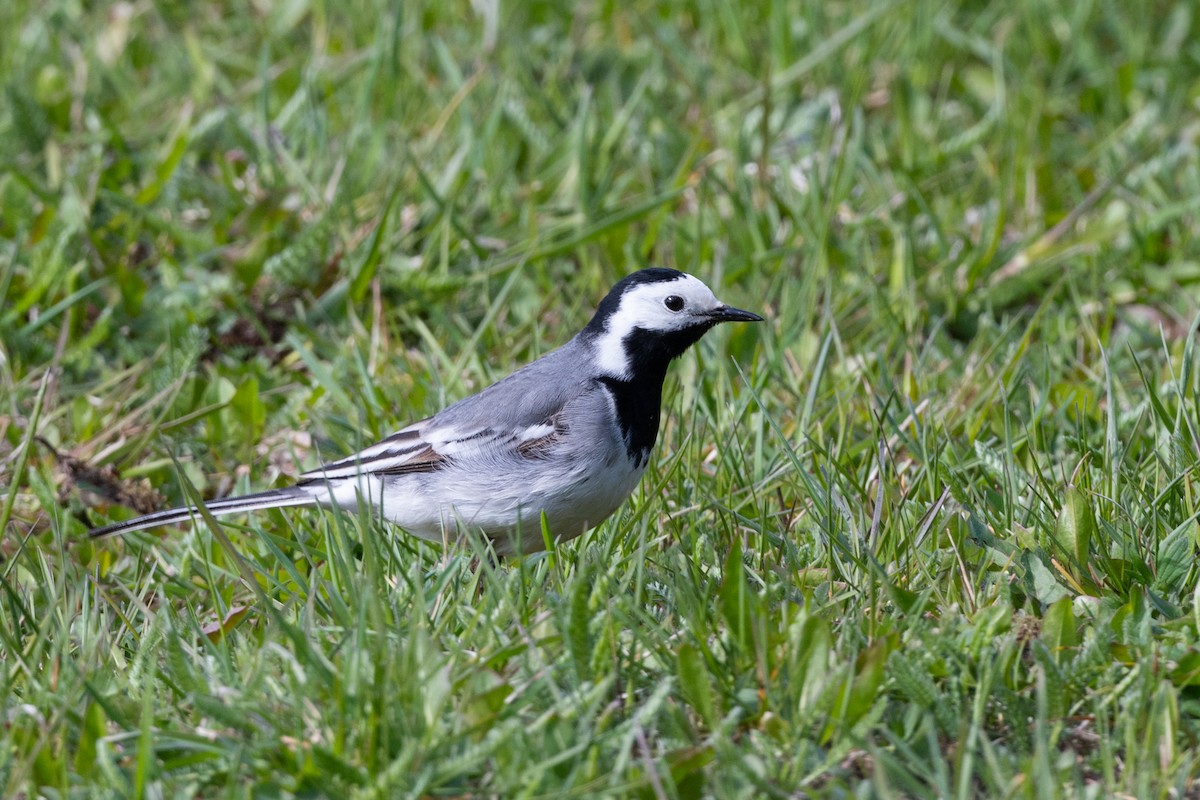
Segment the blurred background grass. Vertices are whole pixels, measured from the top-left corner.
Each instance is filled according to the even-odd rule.
[[[0,6],[0,514],[0,674],[6,699],[0,774],[6,796],[349,796],[1196,796],[1200,602],[1197,593],[1198,393],[1200,52],[1192,4],[868,2],[386,3],[17,3]],[[216,530],[158,531],[95,547],[81,540],[86,527],[160,504],[266,487],[436,410],[568,339],[614,280],[647,263],[694,271],[731,303],[767,314],[769,326],[714,334],[673,370],[660,451],[635,500],[599,530],[552,553],[473,573],[467,554],[417,544],[374,520],[311,512],[266,514]]]

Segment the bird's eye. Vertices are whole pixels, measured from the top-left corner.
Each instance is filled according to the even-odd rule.
[[[667,309],[673,312],[678,312],[682,310],[685,304],[683,299],[678,296],[672,295],[665,298],[664,304]]]

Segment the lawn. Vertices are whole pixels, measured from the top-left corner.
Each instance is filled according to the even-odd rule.
[[[14,0],[0,4],[0,613],[0,795],[7,797],[1200,797],[1200,587],[1200,18],[1194,4],[1158,2],[649,2],[79,2]],[[90,543],[87,528],[165,505],[269,488],[429,414],[568,340],[618,277],[648,264],[686,269],[767,323],[719,328],[671,368],[657,453],[635,496],[600,528],[548,552],[495,563],[479,548],[426,545],[367,515],[286,509]]]

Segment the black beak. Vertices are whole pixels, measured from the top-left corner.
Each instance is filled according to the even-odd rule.
[[[754,313],[747,311],[727,306],[721,306],[709,312],[707,316],[716,323],[737,321],[746,322],[752,322],[763,321],[764,318]]]

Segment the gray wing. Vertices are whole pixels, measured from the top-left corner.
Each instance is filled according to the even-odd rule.
[[[429,420],[433,427],[457,428],[465,431],[487,427],[519,429],[542,424],[559,412],[569,401],[592,387],[591,356],[587,346],[576,338],[566,344],[481,391],[450,406]]]
[[[561,412],[568,402],[591,388],[593,384],[586,362],[586,346],[573,339],[567,344],[474,395],[457,402],[434,416],[417,422],[346,458],[326,464],[299,476],[301,482],[317,482],[366,474],[390,475],[439,470],[455,460],[494,453],[502,449],[530,458],[543,457],[550,445],[567,431]]]

